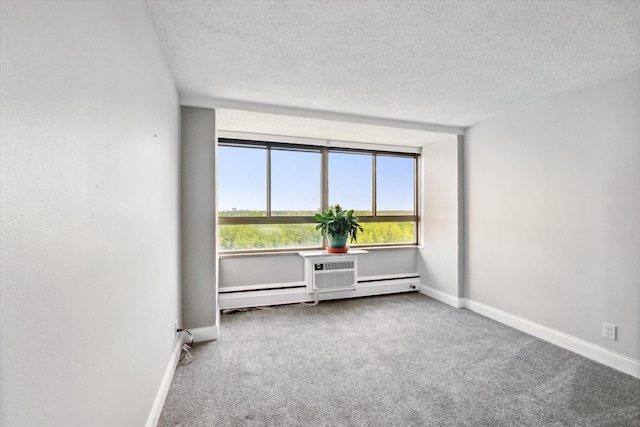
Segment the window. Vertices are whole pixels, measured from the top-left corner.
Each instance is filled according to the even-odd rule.
[[[263,148],[248,147],[220,146],[218,150],[218,199],[220,217],[265,217],[267,213],[267,187],[266,183],[267,175],[267,150]]]
[[[297,151],[278,149],[272,149],[271,154],[271,215],[276,216],[313,216],[318,212],[321,205],[321,153],[316,151]]]
[[[397,157],[378,155],[376,165],[376,212],[380,215],[413,215],[415,208],[415,163],[414,159],[405,157]]]
[[[329,205],[334,206],[341,203],[344,208],[355,209],[357,216],[371,216],[373,212],[373,182],[372,178],[373,164],[373,156],[369,154],[334,152],[329,152],[328,166],[329,174],[328,181],[329,185]]]
[[[218,153],[218,193],[220,249],[224,251],[248,251],[302,248],[323,248],[323,239],[315,228],[314,214],[339,203],[345,208],[355,210],[366,231],[359,235],[357,245],[417,244],[417,193],[416,176],[417,155],[345,149],[226,139],[220,139]]]

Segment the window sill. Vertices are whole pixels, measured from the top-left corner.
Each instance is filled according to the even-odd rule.
[[[223,252],[219,253],[218,258],[222,259],[229,258],[253,257],[268,256],[285,256],[298,255],[299,252],[304,251],[314,251],[323,250],[323,248],[297,248],[297,249],[254,251],[230,252]],[[396,250],[419,249],[423,248],[419,245],[409,244],[407,245],[372,246],[356,246],[352,249],[365,250],[371,252],[386,250]]]

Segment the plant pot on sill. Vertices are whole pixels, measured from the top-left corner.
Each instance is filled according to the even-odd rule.
[[[347,246],[348,235],[341,236],[339,235],[334,235],[328,234],[327,238],[329,245],[326,252],[336,254],[343,253],[347,253],[349,248]]]

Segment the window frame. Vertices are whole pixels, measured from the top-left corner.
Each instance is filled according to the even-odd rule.
[[[332,147],[315,145],[297,144],[230,138],[218,138],[218,145],[245,148],[265,148],[267,152],[266,182],[267,188],[266,216],[258,217],[230,217],[220,216],[217,208],[218,225],[271,225],[294,224],[316,224],[314,216],[273,216],[271,208],[271,149],[311,152],[317,152],[321,154],[320,182],[321,209],[324,211],[329,208],[329,153],[362,154],[372,155],[372,215],[357,215],[361,223],[410,222],[414,223],[414,242],[404,243],[354,244],[350,246],[361,248],[389,247],[400,246],[415,246],[419,244],[419,217],[418,213],[419,201],[419,174],[420,154],[367,149]],[[378,156],[385,156],[409,158],[413,159],[414,173],[413,188],[414,192],[413,215],[379,215],[377,211],[377,174],[376,165]],[[239,254],[281,252],[294,252],[306,250],[319,250],[327,248],[327,238],[323,237],[321,246],[288,248],[252,249],[242,249],[218,250],[222,254]]]

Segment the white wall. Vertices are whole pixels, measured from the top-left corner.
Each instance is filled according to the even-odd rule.
[[[296,253],[273,255],[247,255],[236,257],[220,258],[220,288],[269,284],[283,284],[304,281],[304,265],[303,258]],[[404,248],[384,249],[372,249],[369,254],[359,256],[358,263],[359,277],[363,277],[402,274],[413,274],[417,272],[415,247],[408,247]]]
[[[421,278],[421,284],[457,298],[462,296],[461,275],[459,270],[462,264],[461,235],[461,217],[462,207],[459,199],[462,194],[459,163],[462,155],[462,142],[458,143],[457,136],[453,135],[439,142],[423,146],[421,158],[421,173],[422,177],[421,192],[421,240],[423,248],[418,251],[418,266]]]
[[[179,314],[179,232],[178,199],[179,111],[177,93],[143,4],[136,2],[1,2],[1,135],[1,346],[0,424],[6,426],[141,426],[146,422],[175,343],[174,323]]]
[[[358,263],[358,278],[391,275],[408,275],[417,273],[416,258],[416,248],[412,246],[402,248],[384,249],[372,248],[367,255],[359,256]],[[363,225],[366,231],[366,224]]]
[[[246,286],[268,284],[280,284],[304,281],[304,265],[303,258],[296,254],[287,254],[277,255],[261,255],[220,258],[220,288],[227,287]]]
[[[216,119],[214,110],[204,108],[182,107],[181,112],[182,125],[181,130],[181,177],[182,269],[182,302],[183,322],[182,327],[190,329],[197,328],[210,328],[217,325],[217,263],[216,240],[217,231],[216,196]],[[218,336],[215,332],[209,339]]]
[[[492,119],[468,129],[466,141],[466,172],[468,244],[467,296],[471,299],[582,339],[630,357],[640,360],[640,71],[622,78],[555,99],[519,112]],[[602,321],[617,324],[619,336],[616,342],[602,338]]]

